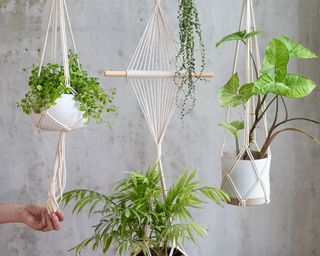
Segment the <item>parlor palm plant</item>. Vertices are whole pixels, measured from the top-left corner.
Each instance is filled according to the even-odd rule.
[[[73,209],[73,213],[79,213],[83,211],[88,211],[90,216],[97,213],[99,217],[98,223],[94,227],[93,234],[72,249],[79,255],[82,249],[90,245],[95,249],[102,247],[104,253],[109,252],[112,243],[114,246],[114,253],[121,255],[128,252],[135,256],[168,256],[171,248],[176,248],[174,255],[181,255],[178,250],[178,244],[185,244],[186,238],[195,241],[196,235],[203,237],[207,234],[204,225],[196,224],[190,211],[192,209],[200,209],[205,202],[203,197],[221,206],[225,202],[230,198],[221,190],[217,188],[201,186],[201,180],[195,180],[196,172],[187,170],[177,182],[173,184],[167,192],[165,199],[162,196],[163,190],[160,185],[160,176],[158,168],[158,164],[151,165],[145,175],[137,172],[130,173],[128,177],[116,183],[114,188],[114,192],[109,196],[104,195],[97,192],[84,189],[76,190],[65,193],[63,200],[67,206],[73,201],[75,202]]]

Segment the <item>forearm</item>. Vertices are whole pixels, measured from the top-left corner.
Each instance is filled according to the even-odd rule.
[[[0,224],[11,223],[22,222],[22,214],[24,207],[23,205],[16,205],[12,204],[0,203]]]

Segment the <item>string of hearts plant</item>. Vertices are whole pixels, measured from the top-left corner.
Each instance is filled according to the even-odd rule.
[[[273,107],[275,110],[273,121],[270,127],[268,127],[268,134],[258,155],[257,159],[265,158],[269,147],[276,137],[285,132],[296,132],[305,135],[320,144],[320,139],[294,126],[285,126],[296,121],[299,121],[319,125],[319,121],[310,119],[306,117],[290,117],[285,98],[302,98],[308,96],[316,87],[315,82],[303,75],[291,73],[288,72],[288,66],[289,60],[293,58],[304,59],[308,59],[319,58],[315,53],[285,36],[281,36],[280,38],[271,40],[268,44],[263,60],[263,65],[261,71],[259,71],[255,62],[254,64],[256,79],[254,83],[245,84],[240,87],[239,77],[237,73],[232,75],[227,84],[220,89],[219,94],[220,104],[224,107],[235,107],[242,106],[253,96],[257,96],[257,100],[254,113],[254,121],[250,130],[250,143],[252,143],[255,131],[265,116]],[[224,37],[221,41],[216,44],[217,47],[223,43],[229,41],[240,41],[246,44],[248,38],[258,35],[262,31],[255,31],[248,33],[245,31],[240,31]],[[232,122],[223,122],[219,124],[226,128],[235,136],[237,153],[239,153],[239,130],[244,128],[244,121],[234,121]],[[284,118],[280,120],[280,112],[282,108],[284,111]],[[253,53],[250,52],[251,57],[254,63]],[[242,157],[246,160],[247,153]]]

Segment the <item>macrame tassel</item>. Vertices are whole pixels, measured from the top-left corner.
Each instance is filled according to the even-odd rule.
[[[50,214],[51,213],[55,213],[58,209],[59,211],[59,201],[62,199],[64,190],[66,185],[66,175],[65,152],[65,132],[61,132],[59,138],[54,165],[53,171],[52,172],[49,183],[48,195],[47,208]]]

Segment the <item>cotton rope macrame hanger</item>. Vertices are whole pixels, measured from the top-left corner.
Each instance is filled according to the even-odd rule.
[[[58,33],[59,31],[60,33],[62,57],[65,79],[65,85],[74,95],[75,91],[71,88],[70,81],[68,51],[67,28],[69,29],[70,36],[72,41],[73,49],[76,53],[76,48],[67,7],[65,0],[53,0],[52,3],[45,37],[39,69],[38,76],[40,76],[44,62],[44,59],[49,37],[50,29],[52,34],[51,41],[51,63],[57,63],[57,55]],[[65,151],[65,137],[66,133],[72,131],[83,118],[79,119],[76,125],[71,128],[55,119],[48,111],[42,112],[37,127],[40,130],[52,131],[42,127],[42,123],[45,118],[49,119],[60,131],[59,139],[55,158],[53,170],[50,177],[48,192],[47,208],[50,213],[56,212],[59,208],[59,202],[63,195],[66,184],[66,174]]]
[[[254,121],[254,114],[255,98],[251,97],[245,106],[245,124],[243,136],[244,137],[242,149],[235,159],[232,168],[225,171],[221,187],[223,188],[226,183],[230,185],[237,196],[238,204],[243,207],[247,206],[247,202],[250,195],[258,185],[261,185],[264,195],[264,203],[268,204],[270,201],[269,195],[266,193],[266,189],[261,178],[263,175],[267,165],[263,168],[262,172],[259,172],[253,155],[251,149],[254,145],[259,151],[260,149],[256,140],[257,135],[255,130],[253,136],[253,140],[250,144],[250,129]],[[231,176],[236,166],[244,155],[246,152],[253,167],[256,177],[256,181],[249,190],[245,194],[241,194],[233,181]],[[248,38],[246,45],[246,67],[245,74],[247,83],[253,83],[255,72],[254,65],[255,62],[258,70],[261,70],[261,66],[258,42],[257,36]],[[246,17],[246,24],[245,28],[247,33],[254,31],[256,31],[256,27],[254,11],[252,0],[244,0],[242,6],[241,16],[240,20],[239,31],[241,31],[243,26],[244,20]],[[235,74],[237,70],[237,66],[240,47],[240,41],[237,41],[233,66],[233,74]],[[226,137],[227,131],[225,130],[221,153],[221,159],[225,153]],[[265,114],[263,120],[265,135],[266,137],[268,134],[268,129],[267,116]],[[227,109],[226,121],[230,122],[231,107]],[[268,161],[271,162],[271,151],[268,147]],[[262,111],[263,112],[266,106],[264,103]]]
[[[157,161],[159,164],[161,179],[161,184],[164,192],[163,197],[166,198],[167,190],[162,163],[162,142],[168,126],[177,106],[177,102],[180,100],[179,83],[187,73],[181,72],[177,76],[177,61],[176,57],[179,50],[179,44],[166,19],[160,0],[156,0],[154,9],[150,19],[145,29],[128,68],[126,71],[105,71],[106,77],[126,77],[130,80],[136,96],[140,105],[156,146]],[[195,77],[205,77],[210,78],[214,74],[210,72],[194,74]],[[173,256],[175,246],[186,255],[181,246],[173,245],[169,256]]]

